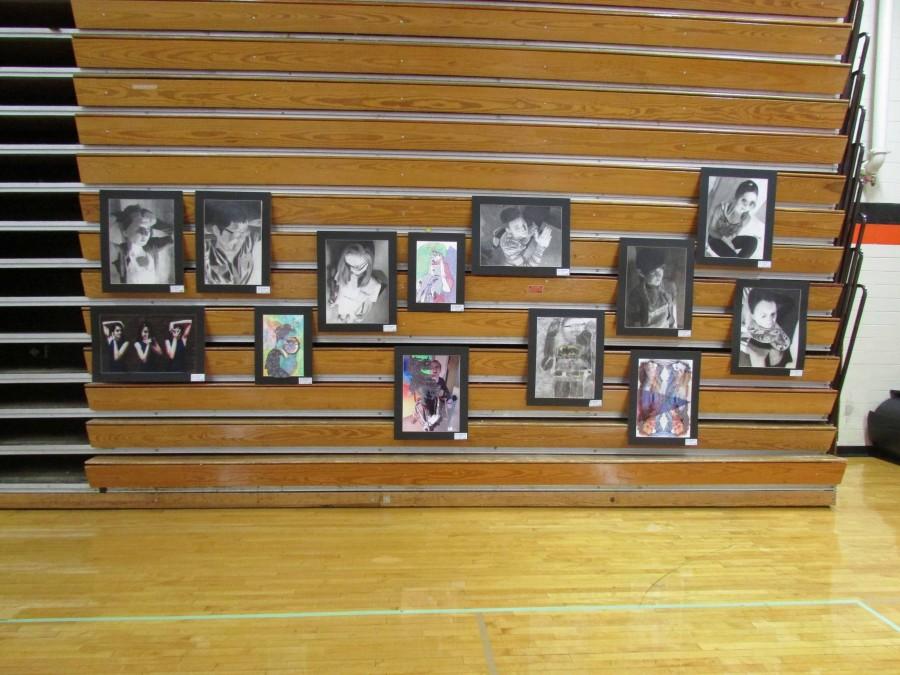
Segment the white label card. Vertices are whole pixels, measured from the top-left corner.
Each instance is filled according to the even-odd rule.
[[[678,330],[678,337],[690,337],[692,333],[692,330],[688,329],[686,330]]]
[[[205,382],[206,378],[204,373],[190,373],[190,382]]]
[[[570,276],[570,269],[568,268],[557,268],[556,271],[556,276],[561,277],[566,277]]]
[[[185,286],[183,285],[170,285],[169,290],[170,293],[184,293],[185,291]]]
[[[759,260],[757,266],[760,269],[769,269],[772,267],[772,263],[773,262],[769,261]]]
[[[453,436],[454,440],[467,440],[468,436],[466,432],[458,432],[453,434],[455,435]]]
[[[310,377],[298,377],[297,380],[298,384],[305,385],[313,384],[312,383],[312,378]]]
[[[383,325],[383,332],[388,333],[393,333],[397,332],[397,326],[394,324],[387,324]]]
[[[687,446],[697,446],[698,442],[698,439],[694,438],[688,438],[684,439],[684,445]]]
[[[451,304],[450,307],[450,312],[463,312],[465,308],[463,304]]]
[[[804,372],[802,369],[798,369],[800,370],[791,370],[789,374],[789,376],[794,377],[802,377]]]
[[[600,399],[591,399],[593,400],[589,400],[588,405],[590,407],[601,407],[602,405],[602,400]]]
[[[270,286],[257,286],[256,289],[256,293],[259,294],[270,294],[271,290]]]

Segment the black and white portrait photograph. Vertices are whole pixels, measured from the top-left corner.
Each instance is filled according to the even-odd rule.
[[[407,308],[411,311],[460,311],[464,302],[465,262],[465,236],[461,234],[410,233],[408,237],[408,253]]]
[[[693,305],[694,241],[687,239],[652,239],[622,238],[619,247],[619,275],[617,293],[617,333],[623,335],[645,335],[678,336],[681,331],[691,330]]]
[[[467,419],[468,349],[464,347],[431,346],[407,347],[395,347],[395,396],[394,417],[395,439],[459,439],[458,434],[467,434]]]
[[[334,232],[322,231],[317,233],[319,330],[383,330],[384,325],[396,325],[396,234],[370,231],[348,232]]]
[[[97,382],[189,382],[194,375],[204,373],[204,314],[202,308],[188,307],[129,306],[125,307],[95,307],[91,309],[93,380]]]
[[[776,171],[703,168],[701,172],[698,232],[699,247],[698,259],[708,263],[760,267],[771,263],[776,193]]]
[[[629,415],[629,443],[640,445],[657,445],[686,444],[697,439],[697,423],[698,413],[701,353],[697,351],[655,350],[635,350],[631,353]]]
[[[300,384],[311,383],[312,371],[312,331],[311,322],[312,312],[310,307],[292,307],[279,305],[275,307],[257,307],[254,314],[255,334],[255,383],[260,384]]]
[[[808,283],[800,281],[766,280],[738,280],[735,288],[732,336],[732,372],[750,374],[789,375],[791,370],[802,370],[805,356],[806,316],[808,297]]]
[[[529,314],[528,405],[592,405],[598,405],[602,398],[604,326],[604,312],[598,311],[557,309],[530,309]]]
[[[183,240],[183,196],[181,192],[143,191],[122,191],[100,190],[102,288],[106,292],[126,291],[133,292],[164,292],[184,284]]]
[[[253,192],[201,192],[196,193],[196,231],[197,289],[204,292],[216,291],[227,292],[258,292],[259,287],[269,287],[270,280],[271,197],[269,193]]]
[[[480,196],[473,198],[472,207],[473,256],[472,269],[474,274],[524,276],[556,276],[563,269],[567,274],[570,264],[570,202],[566,199],[554,199]]]

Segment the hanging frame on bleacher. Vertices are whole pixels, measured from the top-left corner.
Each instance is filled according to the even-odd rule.
[[[271,194],[262,192],[201,192],[196,192],[196,237],[197,289],[202,292],[239,292],[269,294],[270,288]]]
[[[472,201],[472,233],[473,239],[472,270],[474,274],[517,276],[568,276],[570,264],[570,200],[554,198],[529,198],[510,196],[475,196]]]
[[[396,234],[391,232],[361,231],[319,231],[317,235],[317,267],[318,327],[320,331],[374,331],[385,332],[396,329],[396,299],[397,295],[396,254]]]
[[[730,168],[702,168],[700,179],[698,221],[698,260],[708,264],[743,266],[762,268],[771,267],[776,196],[777,171]]]
[[[621,238],[619,248],[619,278],[616,309],[617,331],[618,335],[689,336],[692,328],[694,261],[694,241],[690,239],[658,238]]]
[[[255,336],[255,383],[260,384],[276,384],[280,385],[301,384],[312,384],[312,312],[310,307],[290,307],[277,305],[269,307],[256,307],[254,314]]]
[[[128,306],[112,307],[91,307],[92,351],[93,382],[190,382],[204,379],[204,310],[197,307]]]
[[[465,236],[461,234],[409,233],[408,244],[407,308],[411,311],[432,311],[437,312],[464,311],[465,259]]]
[[[395,348],[395,367],[394,430],[396,439],[430,439],[463,440],[467,439],[468,419],[468,347],[428,346],[400,346]]]
[[[528,360],[528,405],[541,405],[601,406],[602,402],[603,361],[604,349],[604,311],[558,309],[530,309],[529,315]]]
[[[731,369],[733,373],[765,375],[782,375],[801,374],[804,365],[806,341],[806,320],[809,286],[808,282],[781,280],[742,280],[737,281],[734,296],[732,335],[732,354]]]
[[[100,207],[102,288],[104,292],[183,292],[184,286],[183,221],[183,195],[180,191],[118,190],[100,190]]]
[[[701,353],[697,351],[657,350],[633,350],[631,354],[629,410],[628,425],[629,443],[639,445],[696,445]]]

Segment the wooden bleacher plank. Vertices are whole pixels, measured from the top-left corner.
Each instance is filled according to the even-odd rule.
[[[347,448],[448,448],[448,442],[440,440],[411,441],[393,439],[393,420],[343,419],[339,420],[207,418],[188,419],[91,419],[86,426],[91,446],[101,449],[132,448],[181,448],[211,451],[223,448],[275,448],[317,450]],[[527,420],[481,419],[470,421],[467,440],[454,441],[451,447],[464,450],[485,447],[501,449],[530,448],[548,451],[550,447],[590,451],[598,449],[629,450],[626,424],[622,422],[591,420]],[[825,453],[832,447],[837,429],[828,424],[709,422],[701,423],[698,428],[698,447],[707,449],[773,452]]]
[[[835,277],[841,263],[843,250],[833,246],[794,246],[776,244],[773,249],[771,273],[787,273]],[[287,263],[316,264],[316,235],[311,233],[273,233],[271,240],[272,259],[275,265]],[[619,242],[615,241],[573,239],[571,243],[571,268],[581,268],[617,270]],[[97,232],[81,232],[79,238],[83,258],[92,261],[100,261],[100,238]],[[195,241],[194,234],[190,232],[184,234],[183,243],[185,261],[194,263]],[[408,237],[400,233],[397,240],[397,259],[399,263],[407,263]],[[696,265],[697,272],[708,272],[721,277],[724,271],[720,266]],[[466,260],[471,259],[471,239],[467,239]]]
[[[699,170],[642,168],[575,163],[556,163],[544,160],[523,162],[484,160],[458,160],[427,158],[406,159],[402,158],[238,155],[227,157],[184,155],[151,155],[150,154],[78,155],[77,162],[82,180],[87,184],[129,186],[160,185],[258,186],[276,190],[280,186],[352,186],[372,188],[440,188],[454,190],[529,191],[542,193],[624,195],[639,197],[696,199],[699,182]],[[831,208],[841,200],[844,184],[844,177],[834,175],[783,173],[778,176],[778,198],[780,203],[811,204]]]
[[[662,47],[762,51],[827,56],[843,54],[851,29],[845,24],[760,22],[711,18],[686,18],[635,13],[601,13],[579,10],[515,6],[510,8],[458,6],[379,5],[370,3],[346,2],[342,4],[306,2],[292,4],[289,13],[279,3],[185,2],[150,0],[74,0],[72,5],[77,27],[84,29],[227,31],[429,37],[552,41]]]
[[[843,159],[847,137],[827,134],[802,134],[682,130],[637,129],[621,127],[560,126],[473,122],[325,119],[281,119],[220,117],[106,116],[80,114],[75,116],[80,142],[92,146],[211,147],[279,148],[341,150],[418,151],[570,155],[578,157],[631,157],[638,146],[643,157],[650,159],[729,162],[739,165],[747,162],[836,165]]]
[[[661,11],[672,10],[758,14],[844,19],[849,12],[850,0],[565,0],[565,4],[599,6],[639,8]],[[520,4],[542,3],[546,0],[517,0]],[[275,2],[292,2],[295,0],[271,0]]]
[[[104,68],[260,71],[433,76],[530,79],[638,85],[672,86],[836,96],[843,91],[850,67],[839,62],[814,63],[785,60],[768,60],[702,57],[691,55],[650,55],[625,52],[587,51],[542,48],[453,46],[378,42],[205,39],[94,37],[75,35],[72,40],[77,65],[81,68]]]
[[[346,111],[537,116],[674,123],[814,128],[832,132],[842,127],[848,105],[845,100],[808,100],[739,96],[682,94],[665,92],[619,91],[464,84],[427,84],[408,82],[301,81],[254,79],[201,79],[134,77],[93,77],[77,73],[73,79],[79,105],[96,107],[181,108],[261,109],[342,112]]]
[[[576,508],[617,507],[815,507],[832,506],[835,502],[835,489],[829,485],[818,489],[730,489],[719,490],[708,488],[696,491],[656,489],[649,491],[640,488],[610,491],[601,489],[536,491],[535,489],[494,491],[464,490],[373,490],[350,491],[346,490],[254,491],[125,491],[77,493],[18,492],[0,493],[0,509],[128,509],[229,508],[412,507],[560,507]]]
[[[391,414],[394,402],[394,385],[387,383],[323,383],[302,387],[242,384],[207,384],[200,385],[135,385],[85,384],[88,407],[97,412],[124,411],[212,411],[257,411],[284,412],[306,410],[311,415],[323,416],[333,412],[371,414]],[[824,419],[830,414],[836,399],[836,392],[829,389],[786,389],[768,388],[763,391],[751,388],[733,388],[701,386],[699,416],[732,419],[744,417],[768,418],[804,416]],[[491,384],[469,383],[469,414],[475,416],[497,412],[530,412],[536,415],[554,411],[580,412],[584,418],[609,416],[626,417],[628,389],[620,385],[608,385],[603,390],[603,407],[586,409],[582,406],[527,406],[527,387],[523,384]]]
[[[321,378],[393,378],[394,352],[391,348],[363,348],[314,346],[314,378]],[[524,379],[527,371],[527,352],[523,349],[474,348],[470,349],[470,378],[500,377]],[[205,350],[206,378],[252,376],[254,371],[254,354],[251,348],[212,347]],[[705,351],[702,357],[702,376],[705,381],[733,380],[737,381],[784,382],[784,376],[731,374],[731,355]],[[837,376],[838,357],[807,355],[802,376],[793,378],[791,382],[828,384]],[[627,380],[631,352],[606,351],[604,361],[604,378],[608,381]],[[85,356],[88,372],[92,365],[90,349],[85,348]]]
[[[521,277],[473,276],[466,276],[466,303],[518,304],[525,303],[540,306],[555,303],[570,303],[616,305],[617,278],[609,276],[589,276],[535,278]],[[272,270],[270,278],[271,291],[267,298],[291,300],[307,304],[316,302],[317,274],[311,270]],[[694,306],[730,311],[733,302],[734,282],[696,279],[694,283]],[[810,312],[834,312],[840,299],[841,286],[835,284],[811,284],[808,305]],[[122,298],[122,292],[103,292],[100,272],[95,270],[82,270],[82,278],[85,294],[90,298]],[[185,275],[185,292],[178,299],[217,298],[218,293],[197,293],[195,273],[188,271]],[[397,298],[405,300],[407,293],[407,273],[397,273]],[[142,298],[171,298],[169,293],[141,293]]]
[[[410,197],[311,196],[273,194],[272,219],[276,225],[304,224],[322,227],[364,227],[382,226],[417,229],[428,228],[469,228],[471,223],[471,199]],[[571,208],[571,225],[573,232],[609,231],[631,234],[637,232],[653,232],[665,235],[696,235],[697,211],[696,206],[667,206],[642,204],[588,203],[573,201]],[[842,211],[831,211],[776,208],[775,237],[834,239],[839,235],[844,215]],[[85,220],[96,223],[100,222],[98,193],[80,193],[80,201]],[[184,197],[185,218],[188,223],[195,223],[194,196],[187,193]]]
[[[757,485],[834,485],[841,481],[846,461],[836,458],[795,458],[773,459],[642,458],[513,457],[505,456],[453,458],[408,458],[392,456],[356,458],[275,455],[271,456],[169,457],[95,457],[85,463],[88,480],[93,487],[142,489],[155,488],[293,486],[521,486],[528,485],[561,486],[590,486]]]
[[[404,341],[426,340],[433,343],[435,337],[469,341],[473,344],[485,340],[500,344],[523,341],[527,335],[527,310],[485,310],[475,309],[455,314],[453,322],[447,322],[446,315],[437,313],[408,312],[400,308],[398,314],[397,333],[353,333],[357,338],[376,337],[386,341],[397,339]],[[252,308],[207,308],[205,314],[207,338],[230,338],[253,335]],[[700,342],[730,343],[732,320],[730,316],[701,314],[694,317],[691,339]],[[814,317],[807,320],[807,343],[808,347],[829,346],[835,341],[839,319]],[[684,338],[657,338],[647,339],[629,335],[629,340],[637,346],[644,344],[668,344],[684,346]],[[614,312],[606,312],[605,333],[607,341],[616,337]],[[313,310],[313,333],[321,340],[341,334],[329,332],[319,335],[316,326],[317,310]],[[89,311],[84,310],[83,319],[87,332],[91,331]],[[253,304],[253,298],[246,298],[247,307]]]

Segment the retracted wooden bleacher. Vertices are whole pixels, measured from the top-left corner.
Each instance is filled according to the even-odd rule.
[[[197,294],[193,271],[193,232],[186,232],[186,294],[104,294],[97,270],[83,271],[85,293],[93,304],[181,302],[207,307],[206,382],[181,385],[87,384],[89,440],[96,453],[86,469],[103,502],[114,506],[463,505],[824,505],[832,503],[845,463],[832,455],[840,322],[843,211],[846,98],[850,0],[659,0],[476,3],[109,0],[73,0],[76,24],[79,153],[84,219],[99,223],[99,188],[171,188],[184,190],[187,227],[194,222],[194,189],[265,189],[274,194],[271,296]],[[252,306],[265,303],[316,304],[315,233],[317,229],[376,228],[399,232],[399,262],[405,270],[405,235],[411,231],[468,231],[473,194],[547,195],[572,198],[572,277],[564,278],[467,277],[464,314],[399,313],[396,335],[316,333],[312,386],[278,387],[253,385]],[[692,337],[648,339],[616,336],[614,315],[618,237],[634,234],[695,235],[700,166],[757,166],[779,171],[773,264],[759,276],[811,280],[806,364],[801,378],[732,375],[728,351],[734,278],[748,273],[725,267],[697,266]],[[605,390],[602,409],[526,406],[526,308],[561,305],[606,307]],[[471,347],[469,438],[465,441],[396,441],[392,432],[392,344],[462,343]],[[703,350],[697,448],[629,448],[625,423],[629,350],[654,344]],[[99,261],[99,234],[81,234],[83,257]],[[405,298],[406,278],[401,270],[398,297]]]

